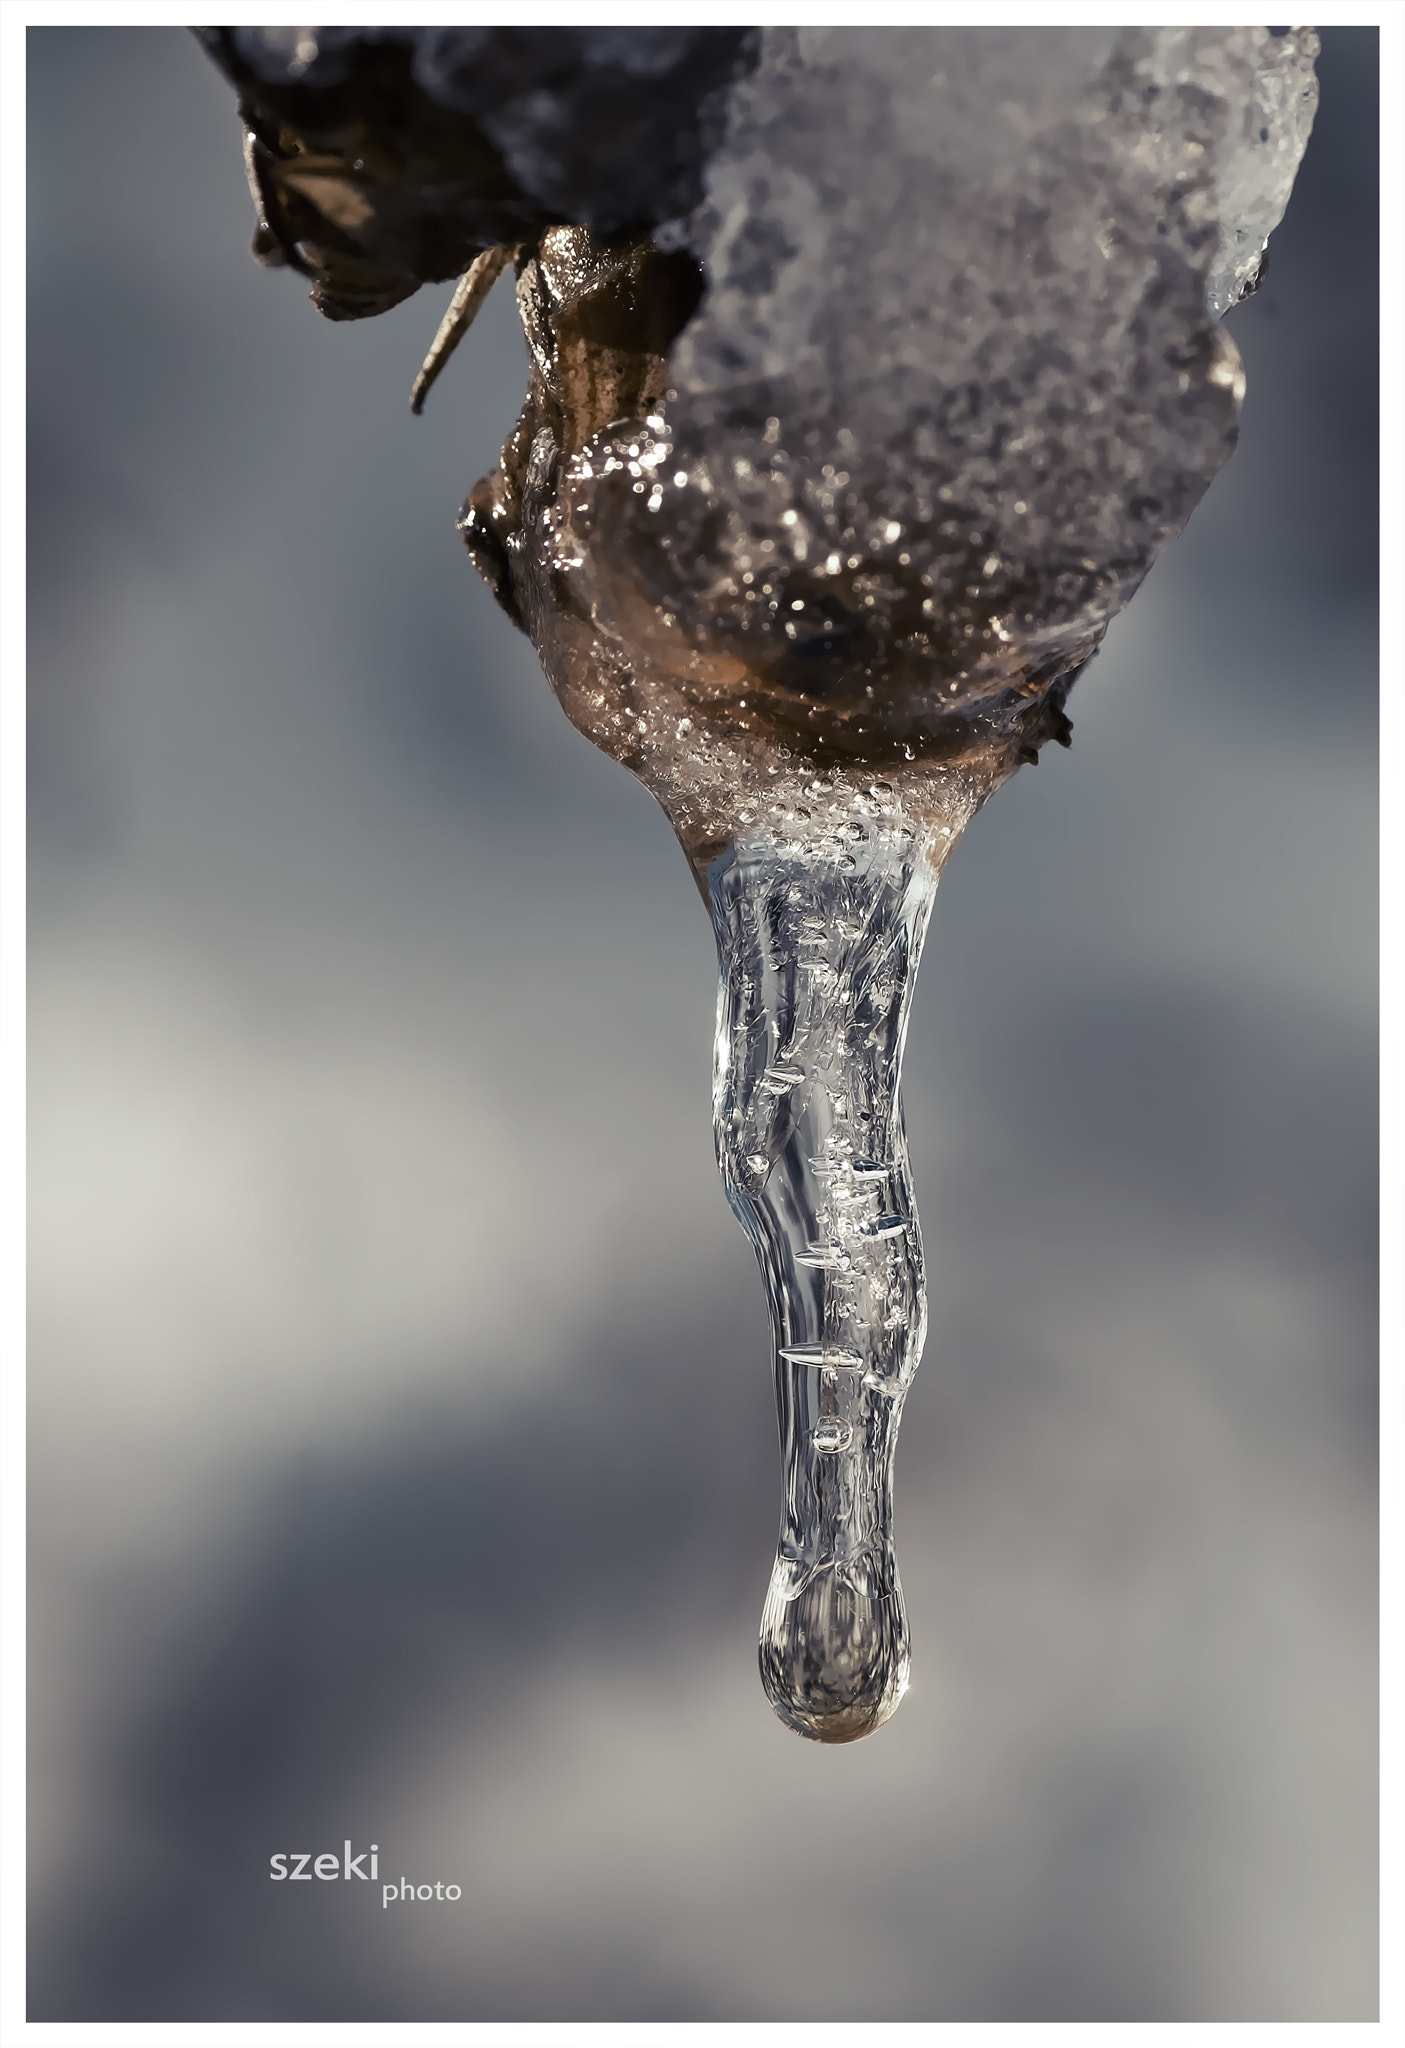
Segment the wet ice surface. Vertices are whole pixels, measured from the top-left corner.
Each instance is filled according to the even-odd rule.
[[[976,808],[1050,737],[1067,740],[1063,699],[1109,625],[1234,448],[1244,381],[1236,349],[1213,317],[1252,281],[1267,232],[1282,214],[1317,101],[1308,29],[766,31],[756,72],[733,86],[726,143],[706,164],[704,205],[659,238],[701,259],[708,292],[672,350],[667,398],[643,418],[612,422],[578,446],[536,430],[511,549],[520,610],[567,715],[659,798],[709,898],[720,956],[716,1143],[728,1195],[759,1256],[771,1308],[784,1493],[780,1543],[760,1633],[763,1684],[787,1725],[825,1741],[853,1740],[888,1718],[908,1683],[907,1628],[892,1542],[892,1465],[902,1402],[919,1358],[927,1308],[897,1097],[904,1021],[936,874]],[[523,273],[523,319],[549,372],[551,268]]]
[[[720,965],[714,1108],[715,1141],[727,1196],[759,1258],[770,1308],[784,1491],[780,1539],[760,1632],[762,1682],[779,1716],[800,1733],[828,1742],[857,1739],[889,1718],[910,1677],[907,1621],[893,1544],[893,1460],[903,1401],[919,1362],[927,1322],[922,1255],[898,1092],[909,1005],[940,866],[973,802],[958,780],[928,793],[944,824],[900,805],[889,782],[856,786],[837,775],[807,784],[802,819],[784,815],[738,838],[707,876]]]

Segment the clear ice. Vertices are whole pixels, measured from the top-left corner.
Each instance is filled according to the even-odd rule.
[[[893,1448],[926,1328],[923,1265],[897,1089],[908,1008],[937,876],[974,810],[1050,739],[1068,743],[1067,693],[1102,636],[1233,449],[1245,380],[1219,316],[1255,285],[1313,123],[1317,38],[1310,28],[838,27],[724,31],[439,29],[210,31],[245,90],[306,82],[319,133],[313,152],[266,114],[247,144],[264,260],[300,262],[331,317],[354,317],[405,297],[450,247],[482,247],[435,344],[465,325],[478,284],[514,255],[531,388],[499,470],[474,488],[460,525],[475,562],[534,645],[568,717],[644,782],[667,811],[712,914],[720,966],[714,1105],[717,1155],[729,1199],[758,1255],[770,1305],[785,1501],[759,1645],[763,1683],[781,1719],[815,1740],[851,1741],[888,1718],[909,1681],[908,1633],[893,1545]],[[402,102],[427,93],[426,158],[362,146],[353,87],[381,45]],[[512,176],[490,204],[475,148]]]
[[[921,1245],[897,1087],[910,1000],[938,874],[959,828],[907,810],[891,783],[839,776],[810,778],[805,801],[740,834],[708,871],[709,894],[720,964],[714,1093],[715,1137],[725,1190],[761,1264],[770,1312],[784,1489],[780,1542],[760,1630],[761,1678],[778,1715],[801,1734],[829,1741],[853,1740],[889,1717],[909,1682],[908,1630],[893,1542],[892,1465],[903,1401],[920,1359],[926,1318]],[[962,793],[950,789],[944,814],[959,819]]]

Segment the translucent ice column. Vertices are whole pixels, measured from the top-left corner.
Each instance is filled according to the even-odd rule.
[[[939,870],[959,828],[962,795],[948,790],[947,825],[905,808],[891,784],[823,777],[805,787],[806,803],[738,835],[708,874],[720,969],[714,1093],[716,1145],[727,1197],[759,1256],[770,1311],[784,1490],[779,1548],[761,1626],[760,1661],[765,1689],[783,1720],[803,1734],[834,1742],[865,1734],[889,1716],[908,1684],[908,1630],[893,1542],[892,1465],[903,1401],[918,1364],[927,1320],[921,1246],[897,1087],[909,1005]]]

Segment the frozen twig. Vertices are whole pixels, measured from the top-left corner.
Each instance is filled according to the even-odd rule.
[[[460,280],[412,389],[411,408],[413,414],[420,414],[429,391],[460,341],[471,325],[496,280],[512,259],[516,251],[510,244],[488,247],[478,255]]]

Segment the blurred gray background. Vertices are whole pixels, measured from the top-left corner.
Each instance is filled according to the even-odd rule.
[[[1230,317],[1250,373],[1241,449],[1070,700],[1076,744],[1017,777],[976,822],[941,888],[907,1056],[906,1108],[930,1264],[931,1334],[899,1448],[899,1546],[916,1644],[912,1695],[876,1739],[823,1751],[785,1733],[760,1694],[753,1648],[779,1506],[762,1287],[716,1182],[709,1127],[712,939],[680,853],[644,792],[575,734],[465,559],[452,522],[516,415],[525,353],[502,290],[415,421],[406,396],[449,289],[359,326],[320,322],[297,279],[256,269],[232,93],[180,31],[30,31],[33,2017],[43,2019],[1315,2019],[1375,2013],[1375,31],[1326,32],[1319,124],[1261,296]],[[383,1906],[378,1885],[269,1883],[272,1852],[336,1849],[378,1842],[382,1875],[461,1884],[460,1903]]]

